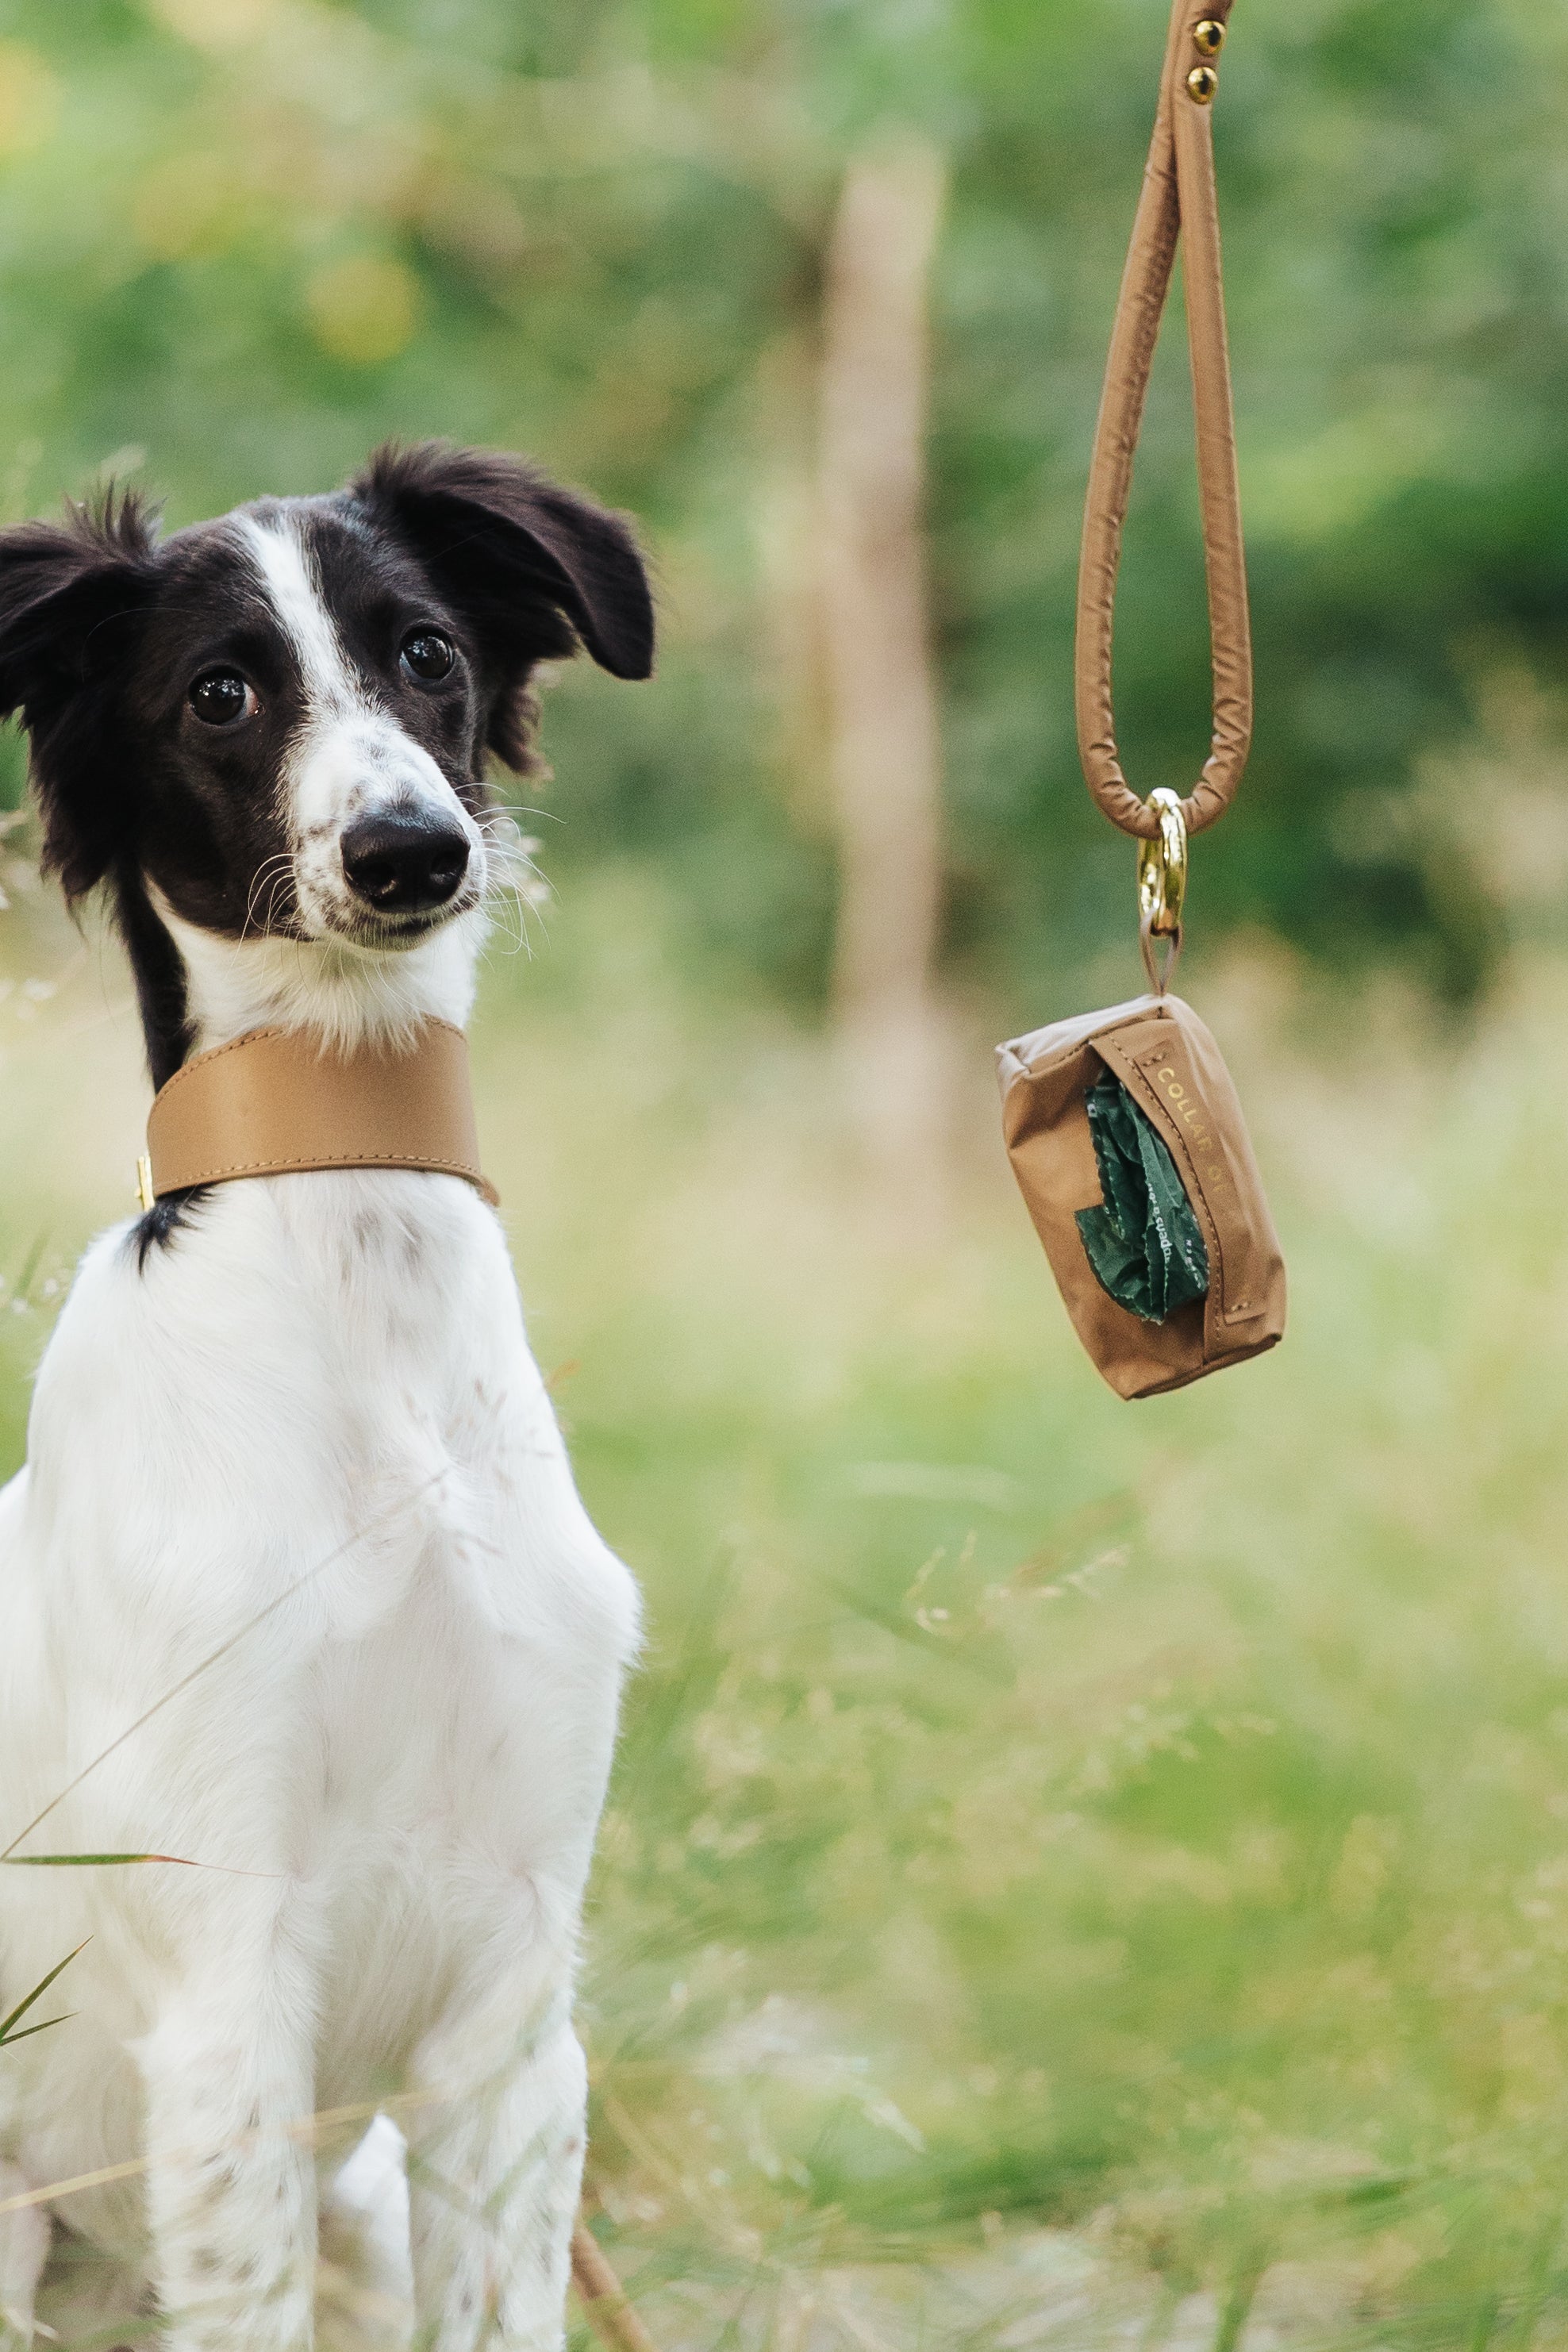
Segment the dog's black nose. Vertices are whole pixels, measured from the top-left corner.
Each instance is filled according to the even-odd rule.
[[[469,849],[466,836],[456,825],[414,813],[384,812],[360,819],[345,830],[340,841],[343,872],[353,893],[380,913],[422,912],[447,902],[458,889],[468,867]]]

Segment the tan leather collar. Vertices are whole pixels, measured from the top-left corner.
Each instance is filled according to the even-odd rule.
[[[143,1206],[166,1193],[247,1177],[339,1168],[417,1169],[457,1175],[472,1183],[493,1206],[499,1196],[480,1171],[466,1038],[444,1020],[424,1022],[412,1049],[398,1051],[382,1043],[335,1052],[309,1033],[261,1028],[192,1058],[158,1092],[149,1115],[147,1158],[141,1170]]]

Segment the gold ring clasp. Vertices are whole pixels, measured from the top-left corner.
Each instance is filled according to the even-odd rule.
[[[1148,804],[1158,819],[1158,832],[1151,838],[1139,840],[1138,896],[1141,942],[1145,967],[1155,994],[1163,994],[1170,982],[1182,944],[1182,919],[1188,869],[1187,831],[1180,796],[1163,786],[1150,793]],[[1155,940],[1169,943],[1163,968],[1157,958]]]

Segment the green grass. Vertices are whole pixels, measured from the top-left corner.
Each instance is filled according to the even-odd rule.
[[[583,2018],[595,2069],[596,2227],[647,2302],[659,2348],[986,2346],[1032,2311],[1055,2342],[1514,2347],[1568,2340],[1568,1102],[1561,1075],[1568,970],[1540,967],[1461,1031],[1395,988],[1352,1003],[1262,955],[1190,978],[1236,1067],[1288,1245],[1293,1328],[1275,1356],[1164,1401],[1121,1405],[1078,1353],[999,1151],[982,1013],[973,1016],[949,1228],[922,1238],[857,1175],[825,1046],[762,1005],[725,997],[636,877],[606,876],[554,914],[545,955],[494,961],[479,1031],[481,1117],[531,1314],[591,1508],[644,1579],[650,1616],[593,1892]],[[5,1261],[30,1304],[0,1314],[12,1451],[52,1281],[94,1220],[122,1209],[137,1102],[129,1019],[99,1021],[91,959],[23,1024],[0,1003],[10,1182]],[[11,935],[16,972],[63,969],[68,936],[26,906]],[[996,1031],[1069,1008],[1008,1007]]]

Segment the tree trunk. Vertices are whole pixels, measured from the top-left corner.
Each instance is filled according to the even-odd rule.
[[[824,549],[825,680],[839,857],[835,993],[852,1105],[875,1177],[896,1186],[906,1207],[927,1207],[940,1195],[946,1129],[945,1035],[931,982],[942,889],[941,745],[929,637],[922,505],[929,355],[927,292],[945,184],[942,159],[929,144],[911,138],[863,152],[847,170],[828,249],[822,353],[819,470]]]

